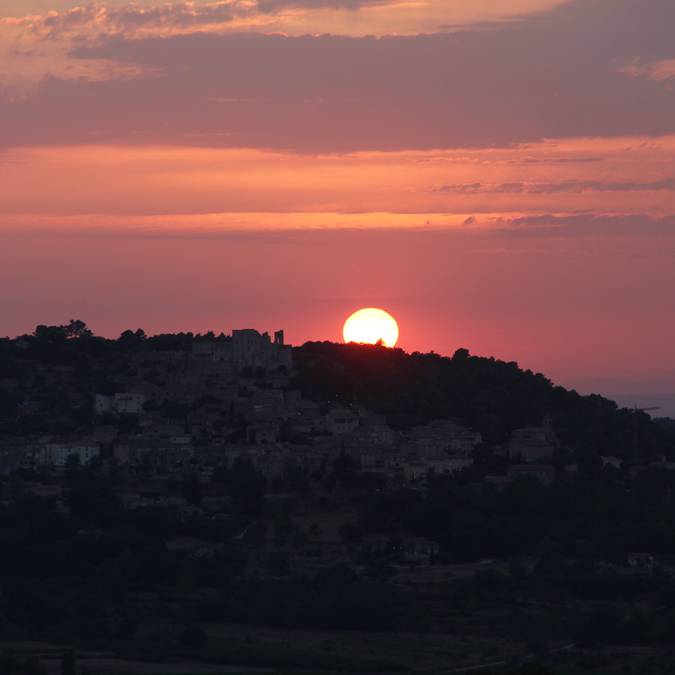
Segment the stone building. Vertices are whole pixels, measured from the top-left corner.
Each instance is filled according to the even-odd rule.
[[[553,430],[550,417],[546,416],[541,427],[529,427],[514,430],[508,447],[509,459],[513,461],[519,461],[527,463],[534,462],[551,462],[555,451],[559,446],[559,442]]]
[[[249,368],[261,368],[273,370],[284,367],[290,370],[292,366],[292,347],[284,343],[284,330],[275,331],[273,340],[267,332],[261,333],[254,329],[238,329],[233,331],[230,338],[214,340],[199,340],[194,342],[192,346],[192,354],[194,358],[230,364],[234,369]]]

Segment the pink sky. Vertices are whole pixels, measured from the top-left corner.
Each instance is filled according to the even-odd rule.
[[[675,393],[675,4],[670,0],[489,0],[234,0],[158,3],[4,0],[0,18],[0,334],[16,335],[41,323],[83,318],[99,333],[114,336],[127,327],[158,331],[285,327],[290,340],[338,339],[345,316],[360,306],[384,306],[399,319],[403,348],[451,353],[458,347],[518,362],[580,389],[651,397]]]

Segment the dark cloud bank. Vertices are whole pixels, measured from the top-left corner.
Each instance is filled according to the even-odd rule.
[[[670,0],[575,0],[555,10],[492,29],[409,37],[359,38],[324,36],[291,38],[278,35],[244,34],[219,35],[199,33],[166,38],[137,39],[108,38],[94,46],[77,48],[73,57],[136,64],[149,74],[133,79],[96,82],[47,78],[27,101],[11,104],[0,99],[0,146],[98,142],[163,143],[288,149],[299,152],[418,149],[442,147],[503,145],[552,137],[634,135],[659,135],[675,132],[675,89],[670,84],[627,74],[624,67],[637,59],[644,63],[675,57],[675,3]]]
[[[449,184],[441,186],[432,190],[434,192],[457,195],[492,194],[577,194],[587,192],[630,192],[653,191],[675,191],[675,179],[672,178],[658,181],[644,182],[606,182],[590,180],[568,180],[556,182],[508,182],[491,185],[478,182]]]

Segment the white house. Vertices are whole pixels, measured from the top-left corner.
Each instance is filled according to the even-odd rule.
[[[144,395],[139,393],[120,393],[115,394],[113,406],[115,411],[119,414],[124,414],[139,415],[143,410],[143,405],[145,401]]]
[[[355,411],[342,407],[335,407],[325,416],[325,423],[327,431],[334,435],[340,435],[350,433],[356,430],[359,425],[359,416]]]
[[[509,458],[513,460],[520,460],[527,463],[532,462],[549,462],[553,457],[555,450],[560,444],[551,426],[551,421],[548,416],[541,427],[529,427],[514,430],[509,445]]]
[[[98,444],[79,442],[71,443],[49,443],[45,445],[39,455],[39,463],[56,467],[61,468],[67,465],[69,457],[74,456],[78,459],[80,464],[84,465],[89,464],[92,460],[100,455],[100,448]]]
[[[94,411],[97,416],[109,413],[124,414],[140,415],[143,410],[143,406],[145,401],[145,396],[141,393],[117,393],[113,397],[100,394],[96,394],[94,398]]]

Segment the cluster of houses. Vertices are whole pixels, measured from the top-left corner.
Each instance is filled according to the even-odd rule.
[[[483,442],[481,434],[449,420],[437,421],[402,432],[391,430],[383,416],[376,415],[360,406],[308,400],[292,387],[292,346],[285,344],[283,330],[270,335],[247,329],[233,331],[232,335],[194,340],[190,351],[141,351],[129,355],[129,373],[122,378],[124,390],[111,393],[93,392],[90,402],[94,421],[88,434],[72,438],[48,436],[12,437],[0,435],[0,474],[7,474],[22,468],[63,470],[74,462],[84,465],[96,460],[115,462],[121,472],[148,477],[195,473],[207,483],[218,468],[230,466],[238,457],[246,457],[270,480],[283,476],[291,464],[312,472],[345,455],[366,472],[380,474],[393,484],[421,485],[431,473],[437,475],[456,473],[472,465],[476,447]],[[484,479],[500,488],[524,476],[549,485],[556,476],[553,459],[560,446],[549,417],[540,426],[516,429],[507,445],[495,451],[508,459],[506,473]],[[617,458],[603,458],[608,464]]]
[[[430,474],[452,473],[471,465],[473,448],[482,441],[481,435],[450,422],[439,422],[414,428],[408,433],[395,432],[388,426],[384,417],[373,414],[361,407],[332,404],[322,405],[302,398],[297,390],[259,389],[250,383],[226,404],[233,412],[217,432],[201,414],[198,434],[192,425],[174,421],[141,417],[141,433],[115,438],[112,443],[112,455],[122,467],[135,474],[150,473],[158,475],[195,470],[207,482],[218,467],[231,465],[239,457],[247,458],[269,480],[282,477],[292,464],[312,473],[344,455],[365,471],[381,474],[392,483],[411,484],[423,481]],[[223,416],[215,416],[211,422],[223,422]],[[231,425],[242,423],[240,434]]]
[[[357,405],[311,402],[290,386],[293,367],[291,346],[285,344],[283,330],[270,335],[250,329],[232,331],[232,336],[195,340],[190,351],[145,351],[129,354],[129,374],[123,378],[124,390],[111,393],[93,392],[90,403],[95,421],[86,436],[70,438],[48,436],[0,437],[0,473],[6,474],[21,468],[62,470],[72,464],[115,460],[119,468],[132,475],[161,476],[196,471],[206,482],[218,467],[231,465],[238,457],[247,457],[269,480],[283,475],[291,463],[311,472],[345,454],[365,470],[405,484],[423,480],[431,473],[452,473],[471,465],[473,449],[483,441],[480,434],[445,420],[414,428],[406,435],[392,430],[384,418]]]

